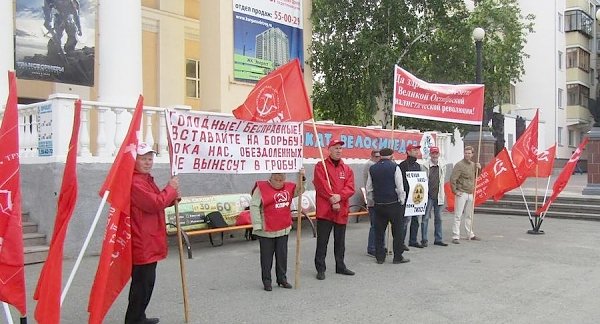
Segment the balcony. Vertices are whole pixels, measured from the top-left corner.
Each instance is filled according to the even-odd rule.
[[[567,118],[566,122],[567,126],[570,126],[578,128],[588,128],[594,120],[592,116],[587,108],[582,106],[577,105],[575,106],[567,106]]]

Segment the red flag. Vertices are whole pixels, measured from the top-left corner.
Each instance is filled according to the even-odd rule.
[[[9,72],[9,93],[0,131],[0,300],[12,305],[18,309],[23,317],[26,313],[25,281],[24,272],[24,260],[21,209],[19,158],[18,113],[16,79],[14,72]]]
[[[444,185],[445,198],[446,202],[446,209],[450,212],[454,212],[455,202],[455,196],[453,192],[452,191],[450,182],[446,182]]]
[[[312,118],[312,113],[301,70],[299,59],[296,58],[273,71],[261,79],[250,93],[244,103],[233,111],[233,115],[239,119],[260,122],[275,122],[304,121]]]
[[[482,171],[482,173],[477,180],[477,186],[475,202],[475,206],[483,204],[488,198],[493,197],[497,202],[504,194],[504,193],[518,187],[518,179],[509,156],[508,152],[505,147]]]
[[[81,100],[76,100],[75,105],[72,134],[70,141],[63,176],[56,214],[53,234],[47,259],[41,271],[34,296],[34,300],[38,300],[35,310],[35,318],[40,324],[47,323],[51,324],[60,322],[60,303],[62,284],[62,265],[64,241],[68,227],[69,222],[75,208],[78,193],[77,176],[77,152],[80,122]]]
[[[127,133],[104,184],[100,192],[101,197],[107,191],[109,191],[108,201],[111,206],[108,217],[106,231],[97,271],[91,291],[88,309],[90,314],[89,323],[101,323],[110,307],[130,278],[132,265],[130,215],[130,196],[132,177],[135,166],[136,154],[136,149],[138,142],[137,134],[140,128],[143,106],[143,97],[140,96]]]
[[[545,204],[536,210],[536,214],[540,215],[546,212],[552,203],[558,196],[566,186],[580,158],[584,148],[588,142],[589,138],[587,136],[580,144],[564,167],[559,175],[555,181],[552,194]]]
[[[556,154],[556,145],[553,146],[544,151],[538,152],[537,157],[537,167],[534,167],[530,170],[529,177],[549,177],[552,173],[555,158]]]
[[[523,183],[532,169],[534,168],[537,160],[538,140],[538,130],[539,110],[537,110],[533,119],[527,128],[514,145],[511,152],[512,161],[519,181],[519,185]]]

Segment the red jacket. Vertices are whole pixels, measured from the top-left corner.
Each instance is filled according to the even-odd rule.
[[[325,163],[331,184],[331,187],[329,186],[325,172],[324,173],[323,163],[317,162],[315,166],[313,183],[316,191],[316,218],[329,220],[338,224],[347,224],[349,205],[349,199],[355,193],[354,184],[354,177],[353,170],[340,159],[339,163],[336,167],[331,159],[327,158]],[[341,197],[340,205],[341,207],[339,211],[334,211],[329,200],[333,194],[339,194]]]
[[[132,243],[132,263],[135,265],[140,265],[152,263],[164,259],[167,255],[166,222],[164,209],[172,204],[177,197],[177,191],[168,184],[161,192],[155,183],[153,177],[147,173],[140,173],[134,171],[131,190],[131,221]]]

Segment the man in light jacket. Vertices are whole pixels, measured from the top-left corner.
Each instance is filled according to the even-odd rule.
[[[428,200],[426,210],[422,220],[421,227],[422,240],[421,245],[427,248],[428,244],[428,225],[431,212],[433,209],[434,217],[434,244],[440,246],[447,246],[448,244],[443,242],[442,235],[441,209],[445,202],[445,193],[443,189],[446,171],[446,166],[440,159],[440,151],[438,147],[432,146],[430,149],[430,157],[423,165],[427,174],[428,180]]]

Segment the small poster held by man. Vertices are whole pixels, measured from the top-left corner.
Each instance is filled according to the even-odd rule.
[[[412,216],[420,216],[425,214],[425,210],[427,205],[428,189],[428,182],[426,174],[424,171],[407,171],[406,175],[409,185],[409,190],[407,202],[406,201],[405,217]]]

